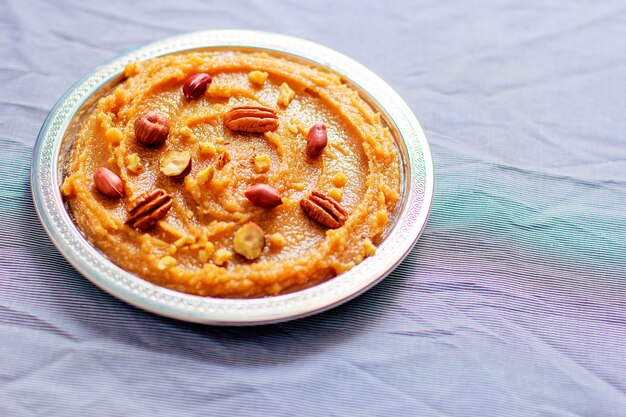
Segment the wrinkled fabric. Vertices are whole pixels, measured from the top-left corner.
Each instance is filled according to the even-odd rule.
[[[0,320],[0,416],[331,416],[626,417],[626,6],[623,1],[339,1],[150,1],[142,2],[36,1],[0,0]],[[261,29],[303,37],[337,49],[369,67],[396,89],[417,115],[430,142],[436,169],[435,198],[427,228],[408,258],[381,284],[349,303],[319,315],[287,323],[249,328],[222,328],[183,323],[140,311],[102,292],[75,271],[53,246],[38,222],[30,194],[29,169],[37,132],[57,99],[76,81],[107,60],[142,43],[183,32],[219,28]]]

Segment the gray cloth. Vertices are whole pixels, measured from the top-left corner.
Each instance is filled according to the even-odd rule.
[[[626,13],[623,1],[407,1],[403,2],[311,1],[242,1],[108,2],[0,0],[0,266],[0,417],[53,416],[421,416],[626,417]],[[31,201],[28,176],[32,148],[42,122],[58,98],[77,80],[113,56],[146,42],[182,32],[219,28],[241,28],[273,31],[307,38],[345,53],[372,69],[400,93],[421,121],[433,150],[436,173],[435,201],[427,228],[407,260],[381,284],[349,304],[307,319],[256,328],[219,328],[177,322],[140,311],[100,291],[74,270],[54,248],[40,226]]]

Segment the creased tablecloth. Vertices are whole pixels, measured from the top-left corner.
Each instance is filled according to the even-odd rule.
[[[0,0],[0,416],[341,416],[626,417],[626,4],[622,1],[298,1],[42,1]],[[320,315],[283,324],[251,328],[220,328],[182,323],[143,312],[105,294],[79,275],[54,248],[39,224],[30,196],[29,169],[33,145],[44,118],[64,91],[99,64],[132,47],[168,35],[217,28],[242,28],[272,31],[303,37],[339,50],[371,68],[396,89],[416,113],[431,144],[436,170],[436,193],[429,223],[409,258],[380,285],[348,304]]]

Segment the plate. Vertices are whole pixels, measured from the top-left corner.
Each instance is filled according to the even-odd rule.
[[[121,55],[95,70],[70,88],[52,110],[43,125],[36,143],[31,170],[31,187],[35,206],[43,227],[58,250],[80,273],[103,290],[135,306],[157,314],[186,321],[217,325],[251,325],[284,321],[318,313],[350,300],[373,286],[389,274],[411,250],[425,226],[433,198],[433,169],[430,151],[423,131],[411,110],[393,89],[367,68],[338,52],[310,41],[274,33],[242,30],[219,30],[189,33],[156,41]],[[76,227],[65,208],[60,189],[63,179],[64,163],[72,142],[64,139],[75,116],[91,106],[97,93],[117,83],[126,64],[176,52],[214,48],[229,48],[266,51],[321,66],[340,75],[377,111],[381,113],[395,139],[401,164],[401,197],[384,237],[375,254],[350,270],[314,287],[283,295],[252,299],[223,299],[197,296],[176,292],[153,284],[118,267],[90,244]]]

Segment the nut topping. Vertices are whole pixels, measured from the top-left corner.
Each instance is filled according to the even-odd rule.
[[[108,197],[115,198],[124,196],[124,188],[122,180],[117,175],[107,168],[101,167],[96,170],[94,176],[94,182],[97,189],[103,194]]]
[[[252,186],[245,192],[245,196],[256,206],[267,208],[272,208],[282,204],[281,193],[276,189],[266,184],[257,184]]]
[[[131,201],[128,208],[130,215],[125,223],[139,230],[145,230],[151,227],[158,221],[165,217],[172,206],[173,198],[162,189],[154,189],[156,190],[146,192],[140,195]]]
[[[255,70],[256,71],[251,71],[248,75],[249,79],[253,84],[260,85],[264,84],[267,79],[269,74],[267,72]]]
[[[253,222],[248,222],[238,229],[233,240],[233,245],[235,252],[245,257],[246,259],[251,260],[258,258],[261,254],[265,245],[265,234],[262,228]]]
[[[271,161],[269,155],[265,154],[259,154],[261,155],[256,155],[254,156],[253,165],[254,170],[258,173],[262,173],[266,172],[270,169],[271,163]]]
[[[148,111],[137,118],[134,124],[134,129],[137,140],[144,145],[153,146],[159,145],[165,142],[168,137],[170,128],[168,118],[154,111]]]
[[[318,157],[323,151],[327,144],[327,135],[326,126],[322,123],[317,123],[309,130],[307,138],[307,153],[312,157]]]
[[[260,133],[277,130],[278,125],[278,118],[274,110],[261,106],[251,106],[243,105],[234,107],[224,115],[224,120],[225,126],[232,130],[241,132],[254,133]]]
[[[225,150],[225,151],[220,152],[217,157],[217,166],[220,170],[221,169],[232,160],[229,152]]]
[[[295,96],[296,92],[292,89],[290,87],[287,83],[283,82],[280,87],[279,90],[279,96],[277,102],[281,105],[287,107],[293,99]]]
[[[210,184],[214,177],[215,173],[215,168],[213,165],[209,165],[209,166],[198,173],[196,177],[196,182],[197,180],[198,185],[203,185],[208,183]]]
[[[125,161],[126,159],[126,166],[129,172],[137,175],[143,172],[145,169],[144,165],[141,159],[137,153],[133,153],[126,156]]]
[[[208,86],[211,82],[212,78],[209,74],[205,73],[200,73],[189,76],[186,80],[183,86],[183,92],[185,96],[188,100],[194,100],[200,98],[206,91]]]
[[[302,199],[300,202],[301,207],[306,215],[318,223],[329,228],[335,229],[340,227],[344,224],[348,217],[347,211],[337,202],[330,197],[322,193],[315,191],[313,191],[311,196],[306,199]]]
[[[178,179],[182,178],[190,172],[192,164],[191,155],[189,151],[182,151],[182,152],[170,150],[163,154],[160,160],[160,170],[164,175]]]

